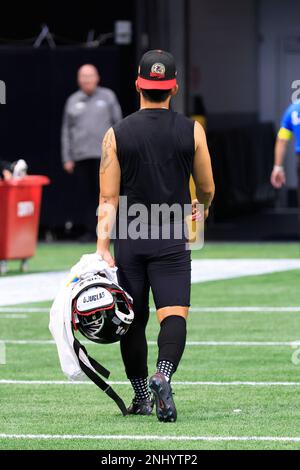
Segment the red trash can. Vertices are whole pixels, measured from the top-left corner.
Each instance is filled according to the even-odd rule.
[[[22,260],[21,269],[25,271],[27,264],[27,260],[35,255],[38,233],[42,191],[42,187],[49,184],[50,180],[44,176],[27,176],[20,179],[12,179],[8,181],[0,181],[0,272],[3,274],[6,270],[6,261],[19,259]]]

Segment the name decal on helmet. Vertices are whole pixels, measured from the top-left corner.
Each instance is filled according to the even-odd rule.
[[[90,295],[87,297],[83,297],[83,303],[94,302],[98,300],[100,300],[104,298],[105,297],[105,293],[104,292],[100,292],[100,293],[94,295]]]
[[[107,307],[112,306],[114,301],[113,297],[110,292],[106,289],[102,287],[94,286],[95,287],[88,288],[79,295],[77,301],[77,308],[78,312],[87,312],[92,310],[96,308],[103,308]]]

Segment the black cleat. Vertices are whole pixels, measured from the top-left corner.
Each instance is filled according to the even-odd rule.
[[[136,401],[134,398],[131,404],[127,409],[128,413],[128,414],[137,415],[143,415],[148,416],[152,414],[153,409],[154,405],[154,401],[153,399],[149,399],[140,401]]]
[[[156,411],[157,417],[159,421],[168,422],[175,422],[177,419],[177,412],[173,397],[171,386],[162,373],[157,373],[150,378],[149,385],[150,390],[153,392],[155,398],[156,406]]]

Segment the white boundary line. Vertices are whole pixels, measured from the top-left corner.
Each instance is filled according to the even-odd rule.
[[[3,315],[0,315],[0,320],[7,319],[27,319],[28,317],[28,315],[26,314],[7,314]]]
[[[196,347],[203,347],[207,346],[218,347],[253,347],[300,347],[300,340],[295,340],[293,341],[278,342],[272,341],[187,341],[186,344],[187,346]],[[55,345],[55,341],[51,340],[22,340],[0,339],[0,343],[4,343],[7,345],[37,345],[35,346],[44,345]],[[148,341],[148,346],[156,346],[158,342],[154,341]],[[81,344],[87,344],[95,346],[95,344],[84,340]],[[118,343],[115,343],[114,346],[118,346]]]
[[[0,434],[0,439],[17,439],[40,440],[111,440],[146,441],[195,441],[218,442],[228,442],[232,441],[237,442],[258,441],[267,442],[291,442],[300,443],[300,437],[286,437],[264,436],[177,436],[155,435],[66,435],[56,434],[51,435],[47,434]]]
[[[237,312],[264,312],[268,313],[279,312],[300,312],[300,306],[290,307],[275,307],[253,306],[249,307],[245,306],[236,307],[228,307],[191,307],[190,311],[195,312],[201,312],[205,313],[216,312],[230,312],[228,313]]]
[[[4,343],[7,345],[51,345],[55,345],[55,341],[53,340],[12,340],[0,339],[0,343]],[[83,344],[87,344],[87,341],[82,341]],[[89,344],[94,344],[92,343],[91,343]]]
[[[243,381],[220,382],[206,381],[172,381],[172,385],[183,386],[239,386],[262,387],[274,387],[278,386],[289,387],[300,387],[300,382],[265,382]],[[77,386],[93,385],[93,383],[89,381],[76,381],[42,380],[18,380],[2,379],[0,381],[0,385],[11,385],[54,386],[62,386],[66,385]],[[109,381],[108,383],[111,385],[124,385],[128,386],[131,384],[127,381]]]
[[[20,313],[24,312],[27,313],[50,313],[50,308],[29,308],[23,307],[25,308],[19,307],[0,307],[0,313],[4,312],[4,313],[8,312],[9,314],[10,312],[17,313],[21,312]]]
[[[260,313],[274,313],[291,312],[300,313],[300,306],[288,307],[255,306],[223,307],[215,307],[191,307],[189,312],[202,313],[238,313],[242,312],[255,313],[255,312]],[[4,307],[0,307],[0,313],[50,313],[50,308],[40,308]],[[155,308],[150,308],[151,312],[155,312]]]

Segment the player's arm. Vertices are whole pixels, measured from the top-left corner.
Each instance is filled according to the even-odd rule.
[[[274,159],[274,165],[273,170],[271,176],[271,183],[275,189],[280,189],[284,185],[286,181],[284,167],[284,162],[287,150],[288,143],[291,139],[293,134],[292,129],[291,116],[290,107],[285,114],[283,118],[279,132],[277,138],[275,146]]]
[[[215,186],[213,176],[210,154],[208,149],[206,136],[203,127],[197,122],[195,122],[194,134],[195,140],[195,153],[193,169],[193,177],[196,188],[196,195],[199,203],[204,205],[205,209],[205,216],[207,217],[209,212],[209,208],[213,200],[215,192]]]
[[[112,128],[105,135],[102,146],[102,155],[100,167],[100,196],[98,222],[98,233],[97,252],[104,260],[108,262],[110,266],[114,266],[114,261],[109,251],[110,245],[110,237],[115,223],[119,200],[121,176],[121,172],[117,154],[115,134]]]
[[[274,167],[271,176],[271,183],[276,189],[280,189],[284,185],[286,180],[285,176],[284,165],[285,156],[287,151],[288,143],[291,137],[291,132],[285,129],[286,128],[281,128],[276,140],[275,149]],[[285,130],[288,134],[284,133]]]
[[[62,127],[61,134],[61,140],[62,156],[63,166],[65,171],[70,174],[74,173],[75,163],[72,158],[71,154],[71,150],[70,127],[70,121],[68,111],[69,105],[69,101],[67,101],[64,110]]]

